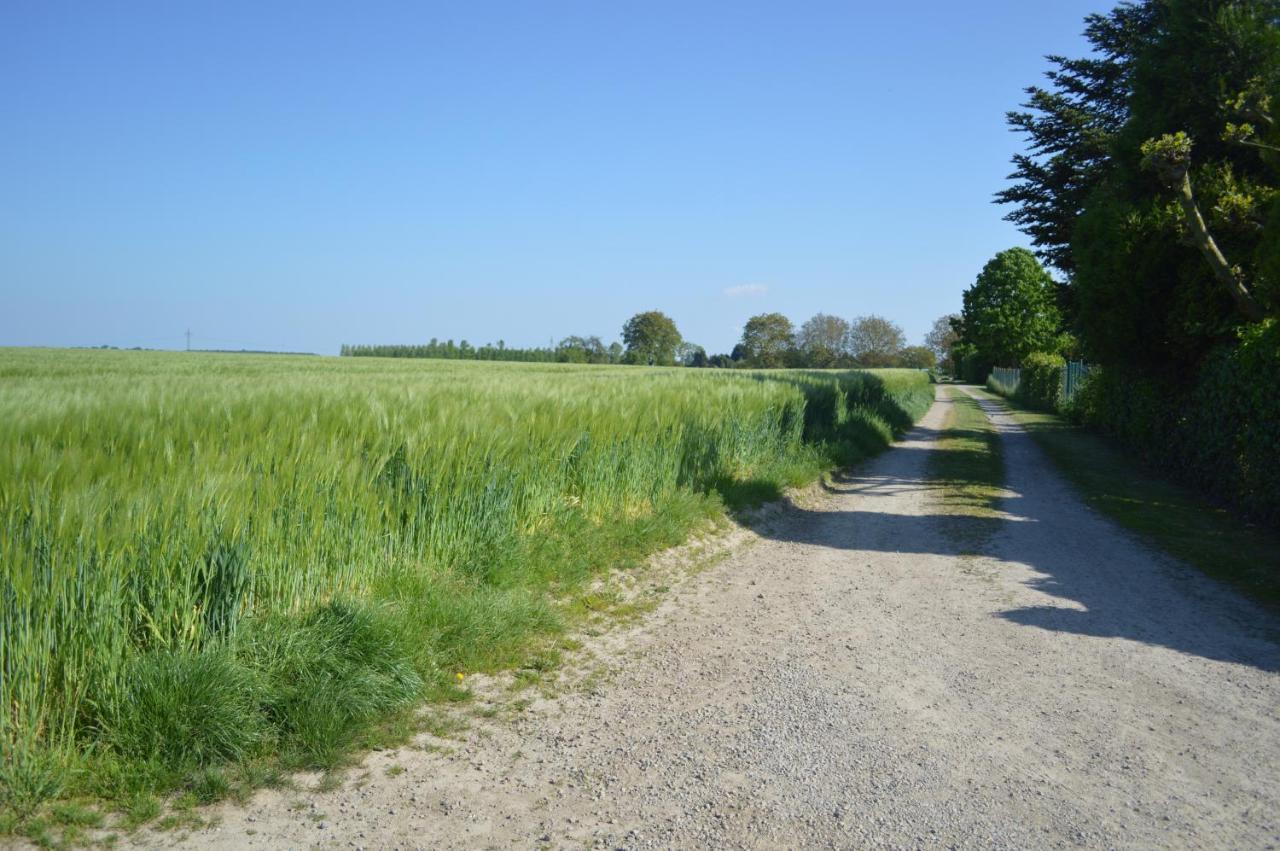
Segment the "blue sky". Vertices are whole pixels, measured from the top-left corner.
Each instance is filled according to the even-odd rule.
[[[573,333],[616,339],[630,314],[655,307],[671,315],[687,338],[715,352],[731,349],[747,316],[776,309],[799,323],[816,312],[886,315],[918,341],[935,317],[959,308],[960,294],[992,253],[1026,241],[990,202],[1019,143],[1002,119],[1046,68],[1045,53],[1082,53],[1082,18],[1111,4],[1062,0],[887,3],[499,2],[8,2],[0,22],[0,345],[113,345],[181,348],[188,327],[195,346],[336,352],[341,342],[415,342],[433,337],[537,346]]]

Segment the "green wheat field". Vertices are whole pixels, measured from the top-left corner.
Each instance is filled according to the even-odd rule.
[[[517,667],[573,616],[567,602],[588,578],[676,543],[727,509],[762,500],[878,451],[922,414],[934,396],[927,375],[917,371],[763,372],[183,353],[0,349],[0,746],[0,802],[11,812],[29,811],[51,797],[82,796],[119,802],[185,789],[224,791],[256,767],[328,767],[359,741],[360,731],[421,700],[448,698],[456,672]]]

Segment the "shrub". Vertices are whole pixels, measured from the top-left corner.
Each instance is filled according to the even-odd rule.
[[[1059,355],[1040,352],[1029,354],[1024,360],[1021,369],[1019,385],[1016,394],[1017,399],[1030,407],[1048,411],[1056,411],[1061,404],[1063,372],[1066,366],[1065,360]]]
[[[1242,331],[1240,345],[1215,351],[1201,369],[1185,411],[1185,426],[1191,438],[1183,446],[1188,466],[1204,475],[1208,483],[1221,495],[1239,502],[1252,514],[1273,525],[1280,526],[1280,322],[1273,320]]]

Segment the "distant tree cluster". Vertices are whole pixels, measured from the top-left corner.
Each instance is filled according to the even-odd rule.
[[[340,356],[361,357],[427,358],[438,359],[539,362],[555,362],[560,359],[557,350],[552,348],[508,348],[503,341],[476,347],[464,340],[459,343],[449,340],[441,342],[434,338],[429,343],[414,345],[341,345]]]
[[[755,368],[858,368],[907,367],[927,369],[937,365],[938,358],[928,346],[907,346],[903,330],[890,320],[875,315],[861,316],[850,320],[824,313],[816,314],[798,328],[782,313],[767,313],[751,317],[746,323],[740,342],[729,355],[716,355],[707,359],[708,366]]]
[[[449,340],[442,343],[433,338],[429,343],[420,345],[342,345],[341,356],[418,358],[553,363],[605,364],[623,363],[623,346],[617,341],[606,346],[598,336],[568,336],[554,347],[536,348],[508,348],[503,341],[476,347],[464,340],[459,343]]]
[[[623,353],[621,343],[614,342],[606,346],[599,336],[570,336],[563,339],[555,349],[556,361],[567,363],[598,364],[615,364],[621,362]]]
[[[708,355],[703,347],[684,339],[673,320],[662,312],[654,310],[635,314],[622,327],[622,341],[606,345],[599,336],[568,336],[553,348],[507,348],[504,343],[475,347],[466,342],[432,340],[424,345],[342,345],[342,356],[425,358],[558,363],[737,368],[843,368],[906,367],[926,369],[935,367],[941,358],[950,356],[950,338],[927,339],[924,346],[907,346],[902,328],[887,319],[873,315],[847,320],[827,314],[817,314],[798,329],[781,313],[766,313],[748,319],[740,343],[728,354]]]

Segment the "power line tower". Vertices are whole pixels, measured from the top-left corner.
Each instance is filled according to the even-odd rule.
[[[191,350],[191,332],[188,328],[185,333],[186,341],[186,350],[189,351]]]

